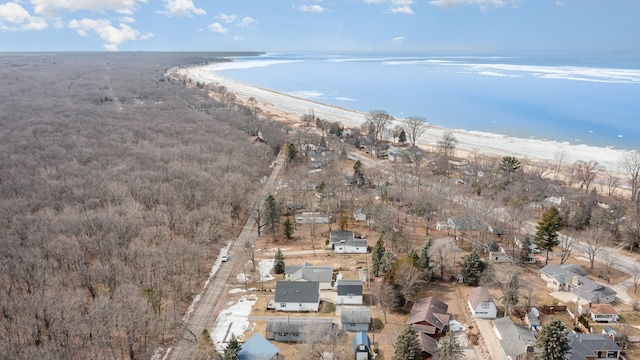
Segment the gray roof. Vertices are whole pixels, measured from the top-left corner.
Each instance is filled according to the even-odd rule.
[[[353,239],[345,242],[345,245],[349,246],[362,247],[367,247],[368,245],[368,243],[366,239]]]
[[[241,349],[238,351],[238,356],[240,360],[270,360],[274,358],[278,355],[279,351],[277,347],[272,344],[261,335],[259,333],[255,333],[248,341],[241,345]]]
[[[571,349],[565,356],[567,360],[580,360],[585,359],[587,355],[592,355],[597,352],[602,351],[621,351],[620,347],[606,334],[580,334],[570,333],[566,335]]]
[[[341,322],[344,323],[371,324],[371,313],[369,308],[343,308],[341,312]]]
[[[285,266],[285,274],[290,274],[293,281],[300,280],[324,282],[331,282],[333,278],[333,268],[330,266],[314,266],[308,263],[302,263],[301,265],[295,266]]]
[[[345,242],[349,240],[353,240],[354,238],[354,231],[335,230],[330,232],[330,243],[336,243]]]
[[[347,295],[349,294],[358,295],[358,296],[363,294],[363,286],[361,280],[349,280],[341,279],[337,281],[337,289],[338,295]]]
[[[514,324],[510,317],[505,317],[493,320],[494,326],[496,330],[500,335],[501,339],[499,341],[504,352],[507,356],[511,356],[512,358],[516,358],[518,354],[522,354],[526,352],[527,346],[532,345],[536,343],[536,339],[526,327]]]
[[[611,288],[586,277],[588,273],[578,265],[572,264],[565,264],[561,265],[549,264],[539,270],[548,276],[553,277],[561,283],[571,284],[571,292],[576,294],[585,299],[590,301],[595,298],[606,297],[617,293]]]
[[[304,282],[282,281],[277,281],[276,286],[275,302],[281,303],[286,302],[313,303],[318,303],[320,298],[320,287],[319,282]]]
[[[310,266],[314,266],[313,264],[306,262],[304,262],[299,265],[286,265],[285,268],[285,274],[292,274],[296,272],[301,269],[301,268]]]
[[[266,325],[266,333],[284,333],[299,334],[304,326],[317,323],[325,323],[332,324],[332,319],[321,319],[317,318],[311,319],[297,319],[279,318],[274,319],[268,319]]]

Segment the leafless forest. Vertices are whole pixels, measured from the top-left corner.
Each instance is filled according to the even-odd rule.
[[[149,358],[156,346],[172,341],[180,326],[185,309],[200,290],[220,247],[235,236],[262,178],[269,173],[269,165],[285,139],[281,124],[258,120],[250,111],[212,99],[195,86],[163,77],[167,68],[220,60],[229,54],[127,53],[123,54],[85,53],[3,54],[0,58],[0,235],[2,250],[0,257],[1,288],[0,293],[0,356],[5,359],[92,359]],[[250,141],[260,131],[265,142]]]

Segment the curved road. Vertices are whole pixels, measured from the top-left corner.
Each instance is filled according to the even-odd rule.
[[[255,224],[254,220],[249,217],[236,240],[231,243],[228,249],[229,259],[227,263],[223,263],[219,268],[217,272],[211,279],[205,293],[201,296],[201,300],[196,306],[188,321],[183,325],[184,331],[182,338],[177,341],[173,348],[165,358],[180,360],[192,359],[197,349],[197,345],[203,330],[212,326],[215,321],[218,314],[215,312],[216,306],[225,286],[238,264],[243,252],[242,245],[246,240],[249,240]],[[284,162],[284,154],[282,151],[278,156],[276,160],[271,174],[257,198],[260,201],[265,198],[269,192],[275,189],[276,182]],[[235,246],[236,242],[241,245]]]

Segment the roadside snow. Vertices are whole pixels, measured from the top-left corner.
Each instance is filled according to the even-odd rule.
[[[257,296],[253,295],[248,295],[241,298],[236,303],[221,311],[217,318],[215,325],[210,331],[211,337],[217,350],[222,351],[226,345],[225,341],[229,339],[233,333],[240,342],[244,337],[244,332],[250,324],[248,319],[253,306],[257,300]]]

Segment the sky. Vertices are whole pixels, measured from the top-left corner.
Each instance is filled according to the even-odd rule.
[[[493,52],[519,50],[527,51],[625,51],[640,52],[639,0],[9,0],[0,0],[0,51],[300,51],[450,51]]]

